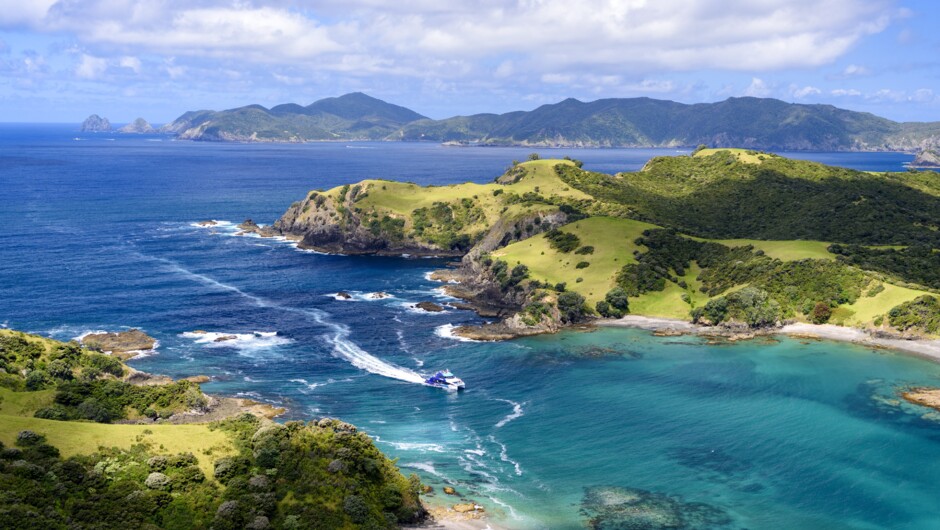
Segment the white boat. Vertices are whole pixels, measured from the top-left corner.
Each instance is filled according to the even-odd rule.
[[[446,369],[442,371],[439,371],[425,380],[425,384],[435,387],[455,391],[462,390],[465,388],[465,384],[463,380],[457,377],[449,370]]]

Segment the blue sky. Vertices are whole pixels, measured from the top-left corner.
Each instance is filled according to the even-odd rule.
[[[925,0],[481,0],[471,2],[352,0],[297,1],[205,0],[0,0],[0,122],[78,122],[95,112],[119,124],[141,116],[155,123],[168,122],[187,110],[231,108],[256,102],[269,107],[284,102],[304,103],[357,90],[436,118],[473,113],[527,110],[572,96],[581,100],[644,96],[690,103],[719,101],[734,96],[775,97],[789,102],[820,103],[869,112],[900,121],[940,121],[940,2]]]

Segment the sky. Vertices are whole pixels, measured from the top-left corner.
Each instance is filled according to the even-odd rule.
[[[940,2],[929,0],[537,0],[450,2],[439,0],[268,0],[0,0],[0,122],[79,122],[94,112],[121,124],[142,116],[153,123],[169,122],[187,110],[232,108],[255,103],[270,107],[287,101],[306,105],[318,99],[359,91],[434,118],[477,113],[528,110],[571,97],[586,101],[614,97],[649,97],[689,103],[712,102],[740,96],[771,97],[794,103],[819,103],[872,113],[899,121],[940,121]]]

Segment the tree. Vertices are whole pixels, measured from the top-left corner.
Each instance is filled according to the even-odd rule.
[[[822,324],[826,322],[830,319],[832,312],[830,305],[825,302],[817,302],[815,305],[811,313],[811,319],[814,324]]]
[[[557,301],[558,307],[561,314],[561,318],[563,322],[570,323],[579,321],[584,315],[584,308],[585,298],[581,295],[573,291],[566,291],[558,295]]]

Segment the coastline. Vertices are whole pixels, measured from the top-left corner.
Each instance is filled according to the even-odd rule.
[[[917,356],[940,363],[940,339],[917,339],[913,340],[881,338],[873,336],[865,330],[828,324],[792,323],[776,328],[754,330],[747,333],[752,336],[786,335],[795,338],[847,342],[864,346],[889,349]],[[682,320],[634,315],[629,315],[617,320],[600,320],[595,323],[601,327],[625,327],[665,333],[707,335],[718,334],[728,334],[727,330],[718,328],[698,325]]]

